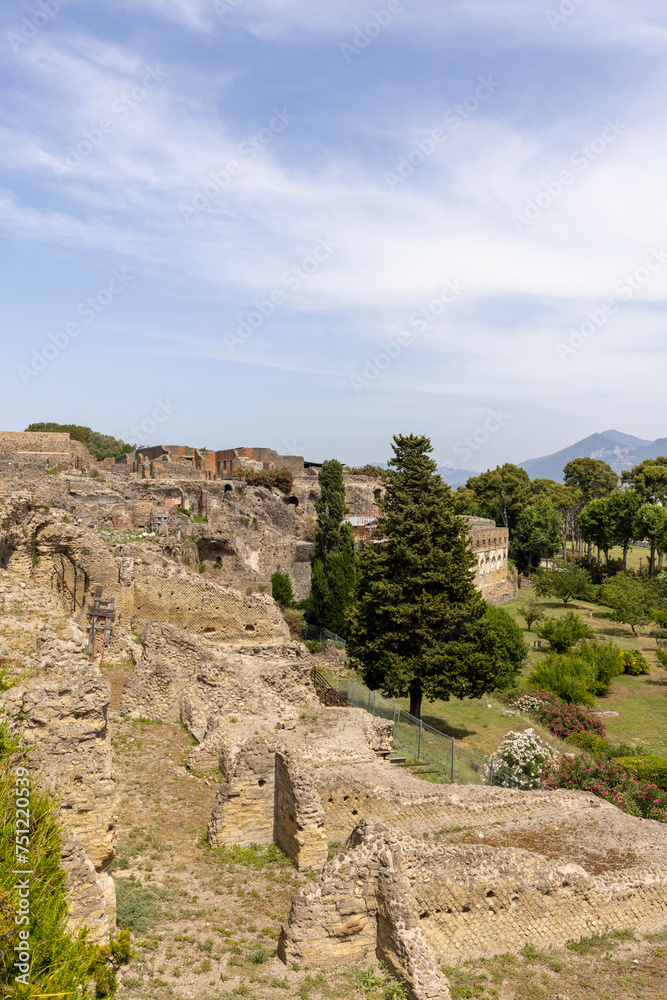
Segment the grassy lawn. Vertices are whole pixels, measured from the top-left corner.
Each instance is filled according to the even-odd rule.
[[[667,672],[660,667],[655,656],[655,640],[648,637],[649,628],[639,629],[639,635],[634,636],[630,627],[612,622],[603,616],[609,609],[582,601],[572,602],[566,607],[550,598],[539,601],[548,617],[556,617],[574,609],[599,637],[610,639],[620,647],[640,651],[651,663],[652,671],[649,676],[634,677],[623,675],[613,680],[608,696],[596,700],[597,709],[620,712],[618,718],[606,720],[608,735],[611,740],[642,743],[650,752],[667,759]],[[554,747],[562,751],[571,749],[527,717],[520,716],[508,717],[501,715],[505,707],[491,695],[478,699],[424,702],[422,712],[424,721],[469,746],[487,754],[493,754],[504,737],[511,730],[522,730],[531,726]],[[523,630],[525,640],[529,647],[529,657],[522,676],[524,682],[536,662],[548,653],[548,643],[536,647],[537,635],[528,631],[520,613],[534,593],[533,589],[521,589],[517,598],[502,605]],[[397,698],[397,703],[407,710],[408,700]],[[635,548],[635,553],[646,553],[643,549]]]

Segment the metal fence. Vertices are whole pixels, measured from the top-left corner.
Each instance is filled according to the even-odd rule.
[[[315,640],[324,643],[329,639],[333,640],[337,649],[344,649],[347,641],[342,637],[331,631],[315,625],[306,625],[304,634],[304,638],[308,640]]]
[[[335,678],[336,690],[350,706],[363,708],[374,716],[392,720],[394,742],[404,753],[407,760],[427,764],[435,771],[434,780],[448,783],[471,784],[487,783],[493,772],[490,760],[485,754],[459,742],[411,715],[394,701],[385,698],[376,691],[372,691],[355,678]]]
[[[482,784],[523,789],[545,788],[542,781],[527,781],[515,770],[498,766],[493,757],[457,741],[452,737],[414,717],[394,701],[385,698],[376,691],[372,691],[355,678],[342,678],[329,676],[329,680],[339,695],[349,706],[362,708],[374,716],[391,720],[393,724],[393,739],[397,749],[405,755],[408,763],[429,765],[435,782],[465,784]]]

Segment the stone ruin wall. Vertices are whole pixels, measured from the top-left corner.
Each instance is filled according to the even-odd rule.
[[[72,623],[65,620],[57,599],[32,584],[21,584],[5,573],[0,575],[0,600],[3,614],[4,638],[9,642],[8,635],[21,636],[24,644],[34,642],[34,649],[19,669],[25,676],[0,696],[0,708],[7,713],[21,736],[21,745],[32,748],[26,763],[39,778],[41,787],[57,799],[63,826],[62,863],[66,874],[71,926],[88,925],[92,943],[106,944],[115,927],[115,893],[112,878],[105,872],[115,852],[116,794],[112,771],[112,753],[107,727],[107,713],[111,687],[85,655],[85,635]],[[9,660],[16,670],[18,657]]]
[[[411,1000],[449,999],[448,983],[439,970],[440,963],[456,964],[464,960],[520,951],[527,943],[544,949],[614,928],[653,932],[664,927],[667,917],[667,858],[663,849],[660,864],[610,876],[590,876],[579,865],[547,861],[544,857],[514,848],[496,849],[481,845],[434,845],[411,839],[400,830],[364,820],[354,831],[345,850],[325,866],[314,884],[303,888],[295,897],[279,943],[279,956],[287,963],[296,961],[323,966],[366,961],[375,953],[407,984]]]
[[[254,585],[270,586],[270,577],[278,566],[290,575],[297,600],[308,596],[310,589],[310,557],[314,550],[316,516],[314,504],[320,494],[316,467],[306,467],[301,456],[280,456],[269,449],[233,449],[223,452],[200,452],[180,446],[158,447],[142,450],[157,470],[155,476],[140,478],[128,473],[128,457],[96,463],[80,443],[70,441],[68,434],[10,434],[0,434],[0,470],[22,483],[20,453],[30,446],[39,460],[24,483],[29,492],[22,502],[30,507],[60,511],[80,527],[137,532],[155,531],[160,545],[195,567],[202,562],[208,572],[224,582],[245,587]],[[471,545],[477,557],[476,584],[489,603],[499,603],[517,595],[517,580],[507,567],[508,531],[485,519],[469,518]],[[265,488],[247,486],[229,473],[204,473],[201,469],[217,462],[216,455],[225,456],[228,467],[272,467],[287,459],[296,477],[289,497]],[[352,514],[377,515],[376,501],[383,488],[374,477],[346,476],[346,501]],[[70,458],[63,468],[104,472],[105,483],[79,475],[44,476],[45,467],[54,467],[45,450],[49,448],[56,454]],[[26,543],[13,554],[15,568],[21,559],[21,573],[30,572]],[[196,523],[177,510],[178,506],[208,519],[206,524]],[[64,563],[59,567],[71,587],[70,567]],[[0,566],[8,564],[0,552]],[[189,454],[190,464],[180,461]],[[98,578],[90,583],[106,583]],[[1,452],[3,446],[14,451]]]

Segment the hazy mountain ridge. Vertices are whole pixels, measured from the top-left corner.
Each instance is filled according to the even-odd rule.
[[[541,478],[548,478],[561,482],[563,478],[563,469],[566,463],[577,458],[588,457],[605,461],[619,474],[646,459],[667,454],[667,437],[659,438],[654,441],[642,439],[613,430],[609,430],[594,434],[556,453],[522,462],[520,466],[526,470],[532,479]]]

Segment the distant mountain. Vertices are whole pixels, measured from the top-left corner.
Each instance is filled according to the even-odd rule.
[[[474,471],[443,466],[436,469],[442,479],[454,489],[466,483],[469,478],[480,474]]]
[[[539,458],[531,459],[519,464],[528,472],[531,479],[542,478],[549,478],[559,482],[563,482],[563,469],[566,463],[577,458],[588,457],[605,461],[619,474],[647,458],[656,458],[667,453],[667,438],[662,438],[652,441],[642,439],[613,430],[594,434],[559,452]]]

